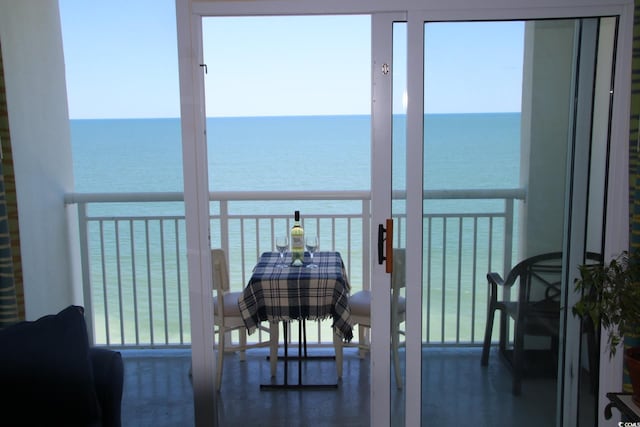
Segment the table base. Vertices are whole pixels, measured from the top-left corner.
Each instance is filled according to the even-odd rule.
[[[260,384],[260,390],[290,390],[313,389],[319,390],[334,389],[338,388],[337,382],[328,384],[306,384],[302,382],[302,361],[306,359],[316,359],[335,360],[335,356],[309,356],[307,353],[306,330],[306,323],[304,319],[301,319],[302,324],[302,328],[299,328],[298,351],[298,356],[288,356],[288,321],[283,321],[284,339],[284,356],[279,356],[278,360],[284,360],[284,382],[281,384]],[[298,383],[288,383],[288,362],[291,360],[297,360],[298,366]],[[301,334],[304,329],[304,340]]]
[[[338,383],[332,384],[290,384],[284,383],[282,384],[261,384],[259,389],[268,391],[273,390],[302,390],[306,389],[317,390],[321,390],[330,389],[334,390],[338,388]]]

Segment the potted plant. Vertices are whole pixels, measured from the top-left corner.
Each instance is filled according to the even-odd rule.
[[[636,251],[629,252],[625,251],[621,255],[607,263],[599,264],[586,264],[580,266],[580,278],[576,280],[575,289],[583,294],[573,308],[573,313],[584,318],[589,317],[598,331],[598,324],[608,332],[608,347],[610,357],[614,356],[619,345],[625,337],[639,336],[640,332],[640,252]],[[625,350],[624,358],[629,372],[633,390],[633,400],[640,406],[640,347],[632,346]]]

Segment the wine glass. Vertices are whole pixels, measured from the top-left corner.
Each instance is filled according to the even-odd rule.
[[[309,268],[318,268],[318,266],[313,263],[314,251],[315,253],[318,249],[319,244],[318,243],[318,238],[315,236],[307,236],[305,239],[305,245],[307,250],[310,254],[310,263],[306,266]]]
[[[279,258],[279,262],[275,266],[283,268],[287,266],[286,265],[284,261],[284,254],[287,250],[289,245],[288,237],[287,235],[283,235],[276,238],[276,247],[279,253],[280,257]]]

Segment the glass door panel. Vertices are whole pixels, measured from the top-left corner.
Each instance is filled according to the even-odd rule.
[[[368,194],[371,184],[371,19],[368,14],[367,15],[204,17],[202,31],[205,68],[209,191],[223,195],[210,201],[211,246],[224,248],[228,256],[231,291],[238,292],[244,288],[261,253],[275,250],[275,237],[287,234],[293,224],[293,212],[299,209],[305,233],[319,237],[319,251],[338,251],[343,259],[353,294],[371,289],[368,228],[370,223]],[[358,421],[369,425],[369,357],[360,358],[356,346],[344,350],[342,389],[350,390],[336,405],[357,409]],[[306,340],[311,355],[333,353],[332,318],[306,322]],[[336,379],[336,363],[328,359],[308,361],[305,366],[316,383],[330,383]],[[281,405],[293,412],[314,416],[319,396],[311,392],[295,404]],[[270,380],[270,371],[260,370],[262,377],[246,379],[246,388],[252,391]],[[298,343],[299,322],[291,322],[289,337],[280,336],[280,355],[283,339]],[[246,337],[250,344],[269,342],[269,334],[257,332]],[[247,361],[265,360],[263,349],[247,350]],[[220,423],[229,425],[236,416],[234,410],[224,411]],[[278,362],[275,379],[281,383],[284,375],[284,362]],[[339,416],[342,409],[330,405],[323,415]],[[228,394],[218,398],[219,408],[226,408]],[[235,343],[241,338],[234,333],[229,341]],[[357,344],[358,336],[356,326],[353,344]],[[323,420],[309,419],[300,422],[311,423]],[[299,380],[291,374],[291,382]]]
[[[353,293],[370,287],[368,274],[369,260],[364,254],[363,228],[365,224],[362,195],[371,187],[371,24],[369,15],[329,16],[311,16],[207,17],[203,19],[203,47],[205,64],[209,191],[224,192],[228,200],[210,202],[211,222],[211,246],[224,248],[228,253],[233,291],[239,291],[246,283],[261,252],[275,250],[275,237],[288,234],[293,222],[293,212],[299,209],[305,232],[319,237],[319,251],[339,251],[346,265]],[[308,342],[317,345],[332,343],[331,321],[324,320],[307,326]],[[338,197],[320,198],[320,193],[341,193]],[[249,341],[269,339],[252,333]],[[293,337],[298,334],[294,324]]]
[[[422,370],[423,386],[422,417],[426,425],[463,425],[473,419],[474,425],[557,425],[573,411],[570,385],[563,368],[579,357],[565,338],[581,334],[574,322],[567,321],[566,307],[577,265],[585,261],[568,253],[584,253],[587,246],[576,230],[585,230],[587,217],[575,214],[575,204],[587,196],[589,180],[576,174],[582,168],[587,169],[589,159],[574,155],[575,149],[588,150],[592,117],[580,111],[592,99],[596,63],[584,63],[584,54],[592,49],[581,20],[548,20],[544,21],[459,22],[424,23],[423,58],[424,63],[423,146]],[[513,267],[532,256],[560,252],[556,267],[539,274],[546,284],[525,294],[535,307],[528,312],[536,314],[516,323],[518,304],[525,293],[525,281],[514,281],[513,286],[496,287],[501,310],[513,310],[514,317],[507,315],[502,323],[500,309],[494,316],[493,328],[488,330],[490,290],[486,273],[493,272],[504,281]],[[480,366],[485,333],[489,338],[487,366]],[[591,160],[602,169],[606,163],[606,149]],[[591,205],[593,221],[602,224],[602,211]],[[596,176],[597,186],[602,201],[603,181]],[[609,119],[600,115],[599,130]],[[605,48],[611,55],[613,37]],[[525,332],[521,341],[515,330]]]
[[[497,392],[511,394],[510,376],[498,384],[485,380],[486,372],[480,365],[489,296],[486,275],[491,270],[504,277],[517,258],[520,212],[517,207],[523,192],[520,188],[521,164],[521,124],[525,23],[521,22],[426,23],[424,30],[424,97],[423,262],[423,374],[427,380],[423,404],[423,414],[445,425],[465,424],[474,411],[470,407],[456,411],[447,410],[445,402],[452,398],[484,406],[484,397]],[[473,419],[480,425],[495,425],[493,411],[502,412],[498,407],[483,411],[492,415],[490,419]],[[554,207],[555,221],[562,223],[564,203],[560,196],[558,206]],[[489,359],[491,370],[500,361],[493,351]],[[556,173],[564,180],[564,163]],[[563,241],[557,236],[558,251]],[[566,140],[559,144],[566,152]],[[553,407],[555,397],[549,396]],[[454,398],[454,389],[460,395]],[[505,421],[508,426],[517,423]]]
[[[426,326],[423,339],[429,344],[479,344],[483,337],[487,293],[485,276],[489,266],[503,274],[506,267],[511,265],[517,221],[513,203],[519,197],[520,159],[520,139],[524,22],[475,22],[471,23],[430,23],[425,26],[424,187],[424,259]]]

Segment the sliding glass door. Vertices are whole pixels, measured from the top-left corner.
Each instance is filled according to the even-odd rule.
[[[595,84],[610,81],[614,43],[610,27],[616,19],[581,19],[463,22],[431,22],[425,19],[410,21],[410,35],[419,39],[408,54],[421,56],[424,70],[409,68],[409,100],[413,96],[412,85],[423,90],[423,100],[413,120],[421,120],[422,135],[408,143],[421,144],[423,155],[421,188],[422,200],[421,314],[422,334],[422,418],[433,422],[422,425],[462,425],[473,419],[474,425],[562,425],[578,416],[575,397],[581,385],[576,378],[589,367],[577,368],[580,355],[580,322],[572,317],[573,285],[579,264],[584,263],[587,249],[602,253],[602,240],[586,242],[587,219],[594,229],[603,229],[604,174],[595,174],[588,179],[587,171],[606,170],[609,135],[605,132],[592,139],[595,123],[609,122],[610,99],[600,99],[600,117],[592,117]],[[507,280],[512,269],[529,258],[559,252],[557,272],[525,273],[510,286],[496,288],[502,310],[495,313],[488,311],[491,292],[486,280],[488,272]],[[485,332],[489,334],[488,366],[480,366]],[[590,217],[586,216],[586,196],[591,198]],[[501,321],[501,311],[511,313]]]
[[[530,2],[516,0],[505,10],[500,2],[488,1],[459,10],[442,0],[429,5],[409,0],[381,6],[375,13],[361,2],[318,3],[309,1],[283,4],[268,1],[255,3],[195,1],[177,5],[181,76],[186,215],[189,261],[196,421],[200,426],[213,419],[210,401],[215,399],[210,380],[213,355],[209,333],[211,307],[202,301],[210,290],[206,255],[210,223],[209,182],[217,172],[207,173],[205,143],[204,77],[201,18],[258,15],[371,15],[371,193],[370,228],[363,232],[363,281],[371,283],[372,311],[370,382],[368,423],[373,426],[402,425],[525,425],[529,421],[542,425],[573,425],[579,406],[590,406],[588,394],[581,393],[578,368],[584,342],[579,321],[571,316],[573,279],[587,249],[610,256],[626,244],[627,228],[619,225],[626,221],[625,160],[628,135],[628,74],[633,2],[580,9],[577,1],[565,0],[550,7],[532,8]],[[494,271],[504,277],[519,260],[549,250],[563,253],[558,298],[557,333],[550,338],[526,339],[524,349],[553,362],[539,367],[546,376],[523,376],[520,396],[514,399],[512,377],[496,353],[499,321],[495,320],[487,368],[480,365],[480,351],[487,322],[487,272]],[[388,230],[386,219],[391,219],[396,232],[391,248],[405,250],[404,283],[403,345],[399,349],[401,389],[397,388],[392,347],[391,275],[379,263],[376,242],[380,224]],[[513,346],[514,321],[506,323],[508,346]],[[614,18],[575,19],[569,14],[618,17]],[[240,72],[266,76],[258,67]],[[516,303],[516,290],[501,297]],[[612,96],[613,82],[619,82],[619,96]],[[328,62],[320,67],[331,71],[339,64]],[[534,408],[536,413],[527,419],[526,407]],[[505,39],[492,31],[508,30]],[[221,145],[214,156],[232,147]],[[268,179],[280,176],[276,167]],[[537,355],[530,364],[539,365]]]

